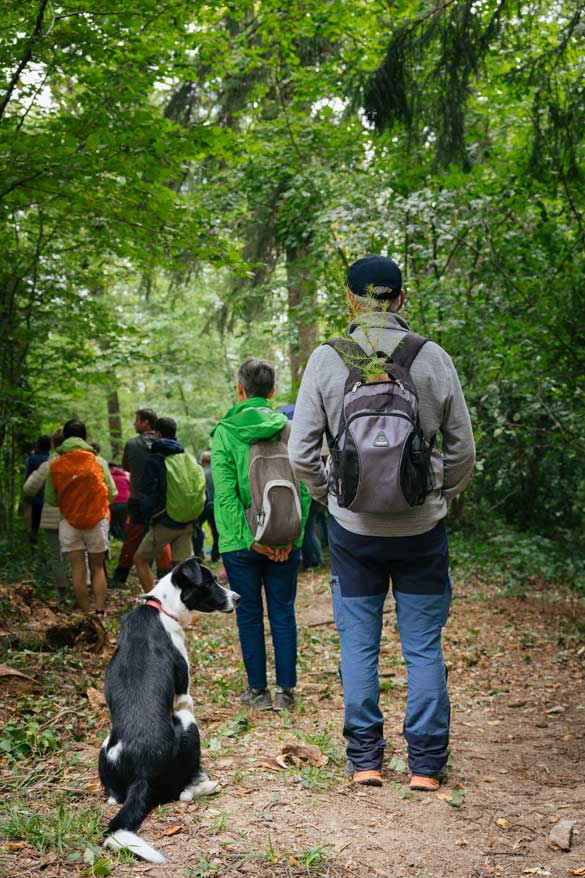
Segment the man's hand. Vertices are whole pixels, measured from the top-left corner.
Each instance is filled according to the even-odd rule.
[[[250,548],[250,550],[266,556],[271,560],[277,560],[275,554],[276,550],[271,547],[263,545],[255,541]]]
[[[292,551],[293,547],[292,543],[290,543],[285,547],[281,547],[273,549],[275,555],[272,560],[279,562],[283,562],[287,561],[291,551]]]
[[[277,562],[285,562],[288,558],[293,548],[292,542],[285,547],[275,547],[265,546],[255,541],[251,546],[251,550],[266,556],[271,560]]]

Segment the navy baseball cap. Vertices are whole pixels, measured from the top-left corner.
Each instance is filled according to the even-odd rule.
[[[381,256],[369,256],[358,260],[350,266],[347,276],[347,284],[351,292],[358,296],[365,296],[370,292],[377,300],[393,299],[399,297],[402,287],[402,276],[400,268],[392,259]]]

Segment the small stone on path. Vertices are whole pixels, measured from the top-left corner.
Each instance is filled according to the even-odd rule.
[[[554,825],[551,830],[549,836],[550,843],[555,845],[563,851],[569,851],[571,847],[572,837],[574,826],[574,821],[564,818]]]

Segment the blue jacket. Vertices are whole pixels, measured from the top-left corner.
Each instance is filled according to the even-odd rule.
[[[41,464],[49,459],[48,453],[35,453],[27,458],[25,465],[24,477],[25,481],[31,473],[37,470]],[[27,502],[34,506],[42,506],[44,502],[44,486],[34,497],[27,498]]]
[[[146,460],[140,484],[141,501],[141,510],[144,520],[148,524],[160,523],[167,527],[176,529],[185,527],[185,523],[178,523],[165,513],[167,484],[165,458],[171,455],[184,453],[184,447],[174,439],[162,438],[152,442],[149,455]]]

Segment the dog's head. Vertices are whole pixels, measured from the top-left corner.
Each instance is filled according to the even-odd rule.
[[[195,558],[191,558],[175,566],[171,574],[171,583],[180,591],[180,599],[188,610],[207,613],[218,611],[228,613],[233,611],[240,601],[240,597],[237,593],[222,587],[211,570],[205,566]]]

